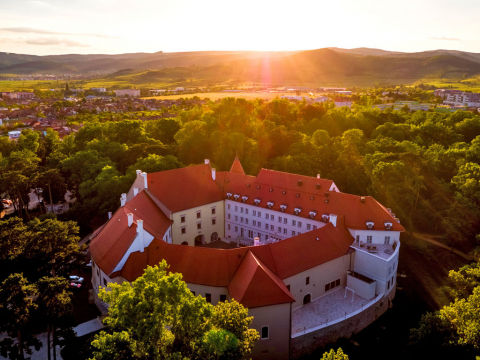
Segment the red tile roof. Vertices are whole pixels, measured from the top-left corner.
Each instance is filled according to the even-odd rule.
[[[171,222],[155,204],[145,191],[141,191],[138,195],[117,210],[109,221],[101,228],[91,240],[90,249],[91,254],[94,261],[106,274],[110,274],[133,242],[136,236],[136,221],[140,219],[143,220],[143,226],[146,231],[155,237],[163,238],[163,237]],[[131,227],[128,227],[128,213],[133,213],[133,223]]]
[[[233,173],[237,173],[245,175],[245,173],[238,156],[235,156],[235,158],[230,169],[230,172]]]
[[[176,212],[223,200],[224,196],[214,181],[211,176],[211,168],[209,164],[204,164],[175,169],[147,174],[148,187],[149,191],[171,211]]]
[[[154,265],[165,259],[170,266],[170,271],[182,273],[185,281],[189,283],[220,287],[229,287],[234,293],[233,297],[250,307],[265,306],[274,302],[279,303],[286,302],[284,287],[281,280],[347,254],[353,239],[340,220],[337,228],[330,224],[316,230],[272,244],[232,249],[218,249],[171,244],[166,243],[158,239],[154,239],[150,245],[143,253],[137,252],[131,254],[121,271],[114,275],[119,275],[131,282],[141,275],[148,265]],[[254,292],[259,291],[264,285],[269,289],[270,295],[261,300]],[[250,259],[245,265],[244,262],[250,257],[249,253],[253,254],[258,264],[253,267]]]
[[[237,270],[228,287],[229,295],[249,308],[286,303],[295,301],[283,282],[254,255],[252,251],[248,251]]]

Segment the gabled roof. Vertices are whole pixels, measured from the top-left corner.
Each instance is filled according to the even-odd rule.
[[[245,175],[245,173],[238,156],[235,156],[235,158],[230,169],[230,172],[233,173],[237,173]]]
[[[248,251],[230,283],[228,287],[229,295],[249,308],[279,304],[295,301],[282,281],[255,256],[252,251]]]
[[[333,183],[332,180],[290,173],[267,169],[262,168],[255,179],[257,183],[275,187],[279,187],[292,190],[297,190],[303,192],[316,192],[323,191],[321,192],[329,191]]]
[[[101,227],[100,231],[95,231],[95,236],[91,239],[90,250],[91,254],[94,261],[106,274],[110,274],[133,242],[136,236],[137,220],[143,220],[143,226],[146,231],[155,237],[163,238],[163,237],[171,222],[155,204],[145,191],[141,191],[138,195],[117,210],[109,221]],[[128,228],[128,214],[133,213],[133,224]]]
[[[223,200],[224,196],[212,178],[211,172],[211,168],[209,164],[202,164],[183,168],[175,169],[152,173],[147,174],[148,190],[171,211],[176,212]]]
[[[170,271],[182,273],[185,281],[189,283],[211,286],[231,288],[236,295],[231,295],[238,300],[248,302],[250,307],[265,306],[275,301],[284,301],[284,286],[281,280],[347,254],[354,239],[344,227],[340,219],[335,227],[331,224],[310,232],[272,244],[231,249],[218,249],[171,244],[166,243],[156,237],[144,252],[136,252],[131,254],[121,271],[112,275],[119,275],[129,281],[133,281],[140,276],[148,265],[154,266],[164,259],[170,266]],[[263,286],[268,287],[272,297],[258,298],[255,294],[255,290],[260,292]],[[245,259],[252,256],[256,259],[254,268],[251,258],[244,264]]]

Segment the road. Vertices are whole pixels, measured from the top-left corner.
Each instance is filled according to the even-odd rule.
[[[474,261],[474,257],[461,251],[444,244],[443,243],[432,238],[432,236],[428,234],[416,233],[414,232],[413,234],[415,238],[422,240],[436,246],[446,249],[468,261]]]

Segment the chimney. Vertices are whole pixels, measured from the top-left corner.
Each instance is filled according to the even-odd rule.
[[[143,176],[144,180],[144,189],[148,189],[147,174],[146,172],[142,172],[141,175]]]
[[[111,219],[112,217],[112,213],[110,210],[108,213],[108,219]]]
[[[133,213],[128,213],[127,215],[128,223],[128,227],[131,227],[133,223]]]
[[[204,159],[204,163],[207,165],[210,164],[210,160],[208,159]]]
[[[138,190],[140,190],[136,187],[134,187],[133,190],[133,196],[136,196],[138,194]]]
[[[142,172],[142,171],[137,169],[136,172],[137,176],[141,174]]]
[[[143,230],[143,220],[138,219],[137,222],[137,230],[136,228],[137,233],[141,233]]]
[[[216,178],[216,169],[214,168],[212,168],[211,174],[212,176],[212,178],[215,182]]]
[[[121,207],[125,206],[127,199],[126,193],[122,193],[120,198],[121,206]]]
[[[333,224],[333,226],[335,226],[336,228],[337,222],[337,215],[333,214],[330,214],[329,217],[329,222]]]
[[[321,179],[320,175],[318,172],[316,176],[317,179]]]

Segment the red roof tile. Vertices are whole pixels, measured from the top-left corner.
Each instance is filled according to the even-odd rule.
[[[146,231],[155,237],[163,238],[163,237],[171,222],[155,204],[145,191],[141,191],[138,195],[117,210],[112,217],[96,234],[93,238],[90,245],[90,250],[92,257],[95,262],[105,273],[110,274],[133,242],[136,236],[136,221],[140,219],[143,220],[143,226]],[[133,214],[133,223],[131,227],[128,227],[128,212]]]
[[[207,164],[203,164],[153,173],[147,174],[148,187],[149,191],[171,211],[175,212],[223,200],[224,197],[216,184],[211,177],[211,167]]]
[[[255,307],[286,303],[295,301],[282,281],[255,256],[252,251],[248,251],[237,270],[228,287],[229,295],[247,307],[251,308]]]

